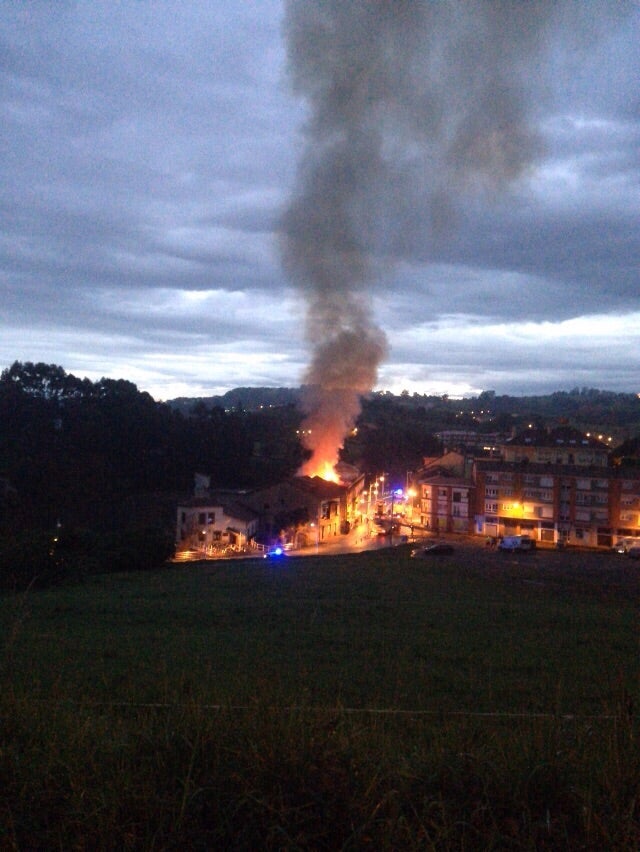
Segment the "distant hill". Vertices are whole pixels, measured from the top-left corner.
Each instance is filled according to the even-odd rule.
[[[195,405],[202,404],[208,409],[218,407],[228,410],[233,409],[237,410],[254,411],[266,407],[273,407],[297,404],[301,392],[301,388],[273,387],[239,387],[231,390],[222,395],[207,397],[180,397],[167,402],[173,409],[178,410],[185,414],[190,414]]]
[[[584,431],[605,431],[621,442],[640,433],[640,396],[634,393],[620,393],[583,387],[539,396],[520,396],[498,395],[493,391],[483,391],[479,396],[461,399],[450,399],[446,396],[434,396],[403,393],[399,395],[380,391],[363,396],[363,414],[370,418],[371,412],[380,408],[398,406],[403,410],[424,410],[431,431],[456,426],[477,427],[480,422],[485,429],[510,428],[515,424],[511,420],[518,417],[538,419],[542,421],[565,421]],[[187,415],[191,413],[196,405],[210,409],[218,407],[228,410],[258,411],[262,408],[298,405],[305,389],[303,385],[297,388],[277,387],[241,387],[233,389],[220,396],[187,398],[183,397],[168,401],[171,407]]]

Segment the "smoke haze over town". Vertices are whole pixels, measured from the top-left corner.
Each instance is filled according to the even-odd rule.
[[[215,394],[239,385],[296,385],[330,375],[333,388],[346,389],[335,365],[347,366],[348,388],[470,395],[489,388],[508,394],[542,393],[579,386],[637,392],[639,360],[640,181],[639,6],[635,3],[563,3],[281,2],[175,4],[127,0],[122,3],[2,3],[2,234],[0,249],[3,295],[0,367],[17,360],[56,363],[77,376],[127,378],[159,399]]]

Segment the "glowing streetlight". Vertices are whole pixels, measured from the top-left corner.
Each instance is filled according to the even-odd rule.
[[[319,543],[319,523],[314,522],[310,522],[309,526],[312,528],[315,528],[315,546],[316,554],[318,553]]]
[[[407,504],[410,510],[410,518],[413,522],[414,510],[414,501],[417,494],[416,490],[413,488],[409,488],[407,491],[407,496],[409,499],[408,504]]]
[[[390,538],[390,546],[392,546],[393,538],[393,532],[395,519],[394,516],[394,502],[396,497],[403,497],[403,490],[400,488],[396,489],[391,489],[391,515]]]

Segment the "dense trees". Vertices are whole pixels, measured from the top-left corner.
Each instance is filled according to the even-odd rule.
[[[153,492],[180,493],[190,490],[195,470],[209,474],[215,486],[235,487],[268,484],[296,472],[304,456],[296,433],[302,416],[294,403],[256,405],[266,389],[244,389],[236,395],[233,408],[223,408],[219,400],[200,400],[188,410],[184,399],[179,407],[157,401],[128,381],[103,378],[95,382],[75,377],[58,365],[16,362],[0,374],[0,474],[15,490],[11,526],[51,525],[71,511],[82,520],[90,512],[92,524],[99,521],[101,503],[117,504],[130,495]],[[433,434],[443,428],[458,427],[507,431],[523,416],[545,420],[564,417],[580,427],[590,424],[623,424],[631,438],[640,419],[640,401],[634,394],[616,394],[583,388],[542,397],[507,398],[486,390],[477,398],[454,401],[444,398],[376,393],[365,399],[356,434],[347,439],[342,456],[367,472],[389,471],[400,476],[419,465],[422,456],[437,453],[439,446]],[[287,399],[283,389],[272,389],[280,398]]]
[[[93,382],[70,375],[56,365],[15,362],[0,375],[0,477],[11,484],[10,512],[5,504],[4,526],[12,529],[37,526],[51,529],[58,519],[72,517],[96,527],[113,525],[112,518],[123,519],[115,507],[131,495],[154,492],[180,494],[191,489],[195,470],[211,475],[213,485],[226,487],[260,485],[293,474],[302,462],[303,452],[295,433],[301,417],[293,405],[256,412],[195,405],[188,415],[165,403],[158,403],[128,380],[103,379]]]
[[[258,415],[201,406],[188,417],[164,403],[158,403],[129,381],[105,379],[93,382],[70,375],[55,365],[16,362],[0,374],[0,475],[9,480],[17,495],[11,521],[12,528],[21,521],[49,526],[72,508],[82,517],[82,506],[89,507],[141,492],[190,490],[196,469],[210,474],[218,487],[257,484],[295,472],[303,456],[294,434],[299,416],[293,408],[270,414],[269,420]]]
[[[89,565],[95,568],[145,567],[168,556],[173,541],[176,498],[192,489],[194,471],[210,473],[213,485],[229,487],[265,483],[294,473],[302,461],[302,450],[295,435],[299,416],[293,407],[270,413],[268,421],[255,414],[200,406],[188,416],[140,391],[132,382],[102,378],[96,382],[77,378],[55,365],[16,362],[0,374],[0,585],[46,583],[61,575],[74,575]]]
[[[543,396],[497,396],[492,392],[482,392],[477,399],[466,399],[460,402],[461,410],[470,411],[480,408],[489,409],[494,416],[506,416],[511,417],[515,414],[523,418],[540,419],[547,422],[552,419],[558,420],[563,418],[584,431],[598,430],[620,434],[633,435],[640,427],[640,400],[636,394],[577,387],[569,391],[559,391]]]

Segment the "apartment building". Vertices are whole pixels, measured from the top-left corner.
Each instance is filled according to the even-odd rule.
[[[475,459],[470,476],[459,477],[430,460],[431,466],[424,469],[418,483],[420,494],[420,519],[423,526],[443,532],[468,532],[491,537],[526,534],[541,542],[610,547],[618,538],[640,536],[640,468],[610,466],[608,445],[571,427],[564,426],[551,430],[530,428],[502,443],[499,448],[500,457]]]
[[[440,474],[429,477],[419,483],[419,499],[420,523],[424,528],[441,533],[447,532],[472,533],[474,524],[474,503],[475,487],[469,479]]]
[[[500,454],[506,462],[532,462],[557,465],[570,465],[598,467],[607,467],[609,462],[609,447],[599,439],[585,434],[570,426],[560,426],[552,429],[530,426],[502,443],[500,447]]]
[[[526,534],[539,541],[558,542],[591,546],[609,546],[620,537],[640,535],[640,470],[619,468],[542,463],[532,463],[480,460],[475,463],[476,508],[475,533],[491,536]]]

